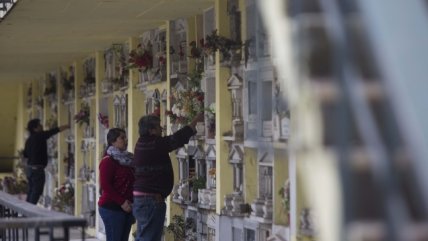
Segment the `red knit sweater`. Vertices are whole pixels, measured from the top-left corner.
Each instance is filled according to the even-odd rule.
[[[109,206],[114,205],[118,205],[119,207],[127,200],[131,202],[133,201],[133,193],[132,195],[134,180],[134,172],[132,167],[120,165],[118,162],[111,157],[107,155],[101,161],[99,166],[100,180],[101,195],[99,199],[98,204],[100,206],[108,205]]]

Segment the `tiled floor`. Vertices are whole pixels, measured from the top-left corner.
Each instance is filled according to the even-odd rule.
[[[79,228],[75,228],[70,230],[70,237],[69,241],[82,241],[81,234],[81,229]],[[54,230],[54,236],[55,238],[59,238],[63,237],[63,233],[62,229],[58,229],[60,228]],[[28,235],[29,239],[27,240],[35,240],[34,234],[34,230],[31,230],[30,228]],[[85,241],[100,241],[99,239],[92,237],[88,237],[86,234],[85,239]],[[49,239],[50,238],[46,235],[42,235],[40,238],[40,241],[48,241]]]

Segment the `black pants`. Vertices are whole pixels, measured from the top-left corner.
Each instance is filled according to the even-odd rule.
[[[31,167],[27,167],[26,176],[27,174],[28,186],[27,199],[26,201],[30,203],[37,204],[38,201],[43,192],[45,181],[45,173],[44,168],[37,168],[35,169]]]

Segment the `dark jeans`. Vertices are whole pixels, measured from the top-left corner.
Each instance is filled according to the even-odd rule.
[[[132,213],[127,213],[123,211],[117,210],[113,210],[105,208],[99,207],[99,213],[103,221],[105,227],[106,235],[106,241],[128,241],[130,231],[131,227],[135,220]]]
[[[43,192],[45,181],[45,173],[44,168],[40,167],[41,168],[34,169],[31,167],[27,167],[26,174],[27,175],[28,187],[27,197],[26,201],[33,204],[37,204],[38,201]]]
[[[159,241],[161,240],[164,227],[165,216],[166,212],[166,203],[163,201],[156,200],[156,198],[148,196],[141,197],[134,197],[133,208],[133,212],[135,217],[137,221],[137,230],[136,241]]]

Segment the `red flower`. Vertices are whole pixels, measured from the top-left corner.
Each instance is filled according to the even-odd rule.
[[[158,107],[156,107],[152,114],[152,115],[159,116],[160,116],[160,108]]]
[[[165,65],[166,63],[166,58],[165,58],[162,56],[160,56],[159,59],[159,64],[161,65]]]
[[[197,98],[197,100],[201,102],[204,101],[204,95],[199,95],[195,98]]]

